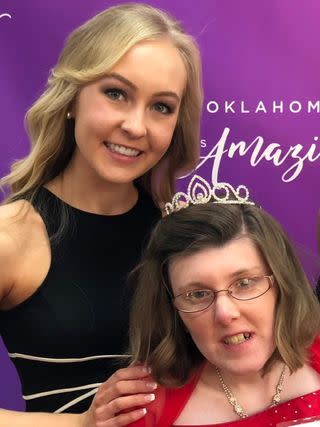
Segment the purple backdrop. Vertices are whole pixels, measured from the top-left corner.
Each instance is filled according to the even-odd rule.
[[[187,1],[155,0],[146,2],[171,12],[199,42],[203,58],[205,101],[201,136],[202,158],[197,172],[208,179],[231,182],[235,185],[246,184],[255,198],[282,223],[295,241],[303,247],[303,261],[313,281],[319,271],[316,250],[316,220],[318,205],[319,182],[320,134],[319,128],[320,106],[319,76],[320,72],[320,34],[319,29],[320,7],[318,0],[271,0],[264,2],[253,0],[193,0]],[[0,116],[1,142],[0,175],[7,173],[12,160],[27,154],[29,145],[23,126],[23,117],[27,109],[41,92],[48,76],[48,70],[54,65],[65,38],[72,29],[106,7],[125,2],[96,0],[89,2],[74,0],[56,0],[52,3],[41,0],[0,0],[0,101],[3,112]],[[19,396],[20,385],[3,346],[0,351],[0,408],[21,409],[25,406]]]

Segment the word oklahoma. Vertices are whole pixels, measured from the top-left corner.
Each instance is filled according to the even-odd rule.
[[[302,102],[298,100],[286,101],[281,100],[268,102],[260,100],[254,104],[249,104],[242,100],[238,101],[234,100],[230,101],[224,101],[220,102],[216,100],[210,100],[206,105],[206,109],[210,114],[214,114],[220,112],[235,114],[237,113],[244,114],[255,113],[253,114],[263,113],[261,114],[274,113],[272,114],[278,113],[282,114],[287,112],[295,114],[302,112],[310,113],[320,113],[320,100],[311,101],[311,100]]]

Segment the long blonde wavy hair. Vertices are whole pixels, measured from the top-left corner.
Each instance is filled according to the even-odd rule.
[[[141,41],[168,37],[179,51],[187,71],[187,80],[180,111],[172,142],[165,156],[154,168],[138,179],[143,187],[151,194],[157,203],[168,200],[174,191],[176,174],[194,169],[198,159],[199,141],[199,126],[203,94],[202,90],[200,57],[197,45],[193,38],[184,32],[179,23],[163,11],[144,4],[129,3],[109,8],[95,16],[72,32],[66,42],[57,64],[50,73],[46,90],[32,106],[26,114],[26,126],[31,142],[31,150],[28,156],[12,164],[11,173],[0,180],[1,187],[10,193],[5,202],[9,202],[21,199],[32,200],[38,189],[63,171],[72,156],[75,145],[73,132],[66,120],[67,113],[80,90],[83,86],[105,76],[132,46]]]

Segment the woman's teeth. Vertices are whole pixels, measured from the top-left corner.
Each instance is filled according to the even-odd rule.
[[[139,155],[140,153],[140,151],[130,148],[125,147],[120,145],[118,145],[111,143],[107,143],[107,147],[113,152],[119,153],[130,157],[135,157]]]
[[[230,344],[240,344],[247,340],[251,337],[251,334],[248,332],[244,332],[246,333],[242,333],[232,336],[228,337],[224,339],[224,343],[229,345]]]

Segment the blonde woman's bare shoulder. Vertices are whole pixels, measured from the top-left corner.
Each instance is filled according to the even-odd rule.
[[[20,232],[24,230],[24,229],[28,229],[30,225],[36,225],[37,223],[41,224],[41,219],[39,215],[33,207],[28,201],[24,200],[20,200],[9,203],[1,205],[0,208],[0,233],[5,232]]]
[[[25,201],[18,201],[0,206],[0,269],[1,273],[0,278],[0,308],[1,302],[11,291],[15,284],[17,278],[19,274],[19,260],[23,258],[27,253],[28,245],[34,235],[40,235],[43,228],[43,224],[39,215],[29,203]]]
[[[0,258],[3,251],[9,251],[11,247],[17,253],[24,251],[30,244],[32,242],[46,238],[46,231],[45,226],[41,217],[39,214],[29,202],[24,200],[19,200],[14,202],[0,206]]]

